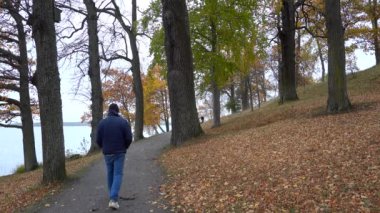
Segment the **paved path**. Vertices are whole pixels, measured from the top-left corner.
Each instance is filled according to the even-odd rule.
[[[129,199],[123,199],[119,200],[120,207],[119,212],[131,212],[141,213],[158,212],[168,212],[160,208],[159,209],[157,204],[151,204],[159,198],[158,190],[159,186],[163,180],[163,174],[156,160],[163,148],[169,144],[170,138],[170,133],[155,136],[132,144],[127,153],[124,171],[124,176],[122,188],[120,192],[120,196]],[[79,178],[67,184],[62,192],[47,199],[31,210],[26,210],[29,212],[55,213],[72,213],[105,212],[114,212],[108,208],[108,198],[105,167],[103,159],[93,165]]]

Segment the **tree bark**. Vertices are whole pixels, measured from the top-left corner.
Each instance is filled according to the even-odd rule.
[[[303,84],[304,86],[304,77],[302,72],[301,71],[300,63],[301,59],[301,34],[300,30],[297,30],[296,42],[295,55],[295,70],[296,78],[295,78],[296,83],[296,87],[300,86]]]
[[[254,71],[254,75],[256,84],[256,92],[258,103],[258,108],[262,107],[261,106],[261,101],[260,90],[260,86],[259,73],[260,71],[255,69]],[[253,109],[253,102],[252,105],[251,109]],[[252,90],[251,88],[250,86],[250,90]],[[252,94],[252,91],[251,92]]]
[[[189,20],[185,0],[161,0],[163,8],[163,22],[165,33],[165,47],[168,69],[168,82],[170,106],[172,118],[172,129],[171,144],[176,146],[193,137],[200,136],[203,132],[199,122],[195,99],[194,83],[193,62],[191,47],[190,43]]]
[[[281,11],[282,29],[280,33],[281,46],[282,64],[280,71],[281,73],[279,76],[281,77],[280,84],[281,91],[280,94],[280,103],[288,101],[298,100],[296,89],[295,68],[295,8],[294,0],[282,0],[283,6]]]
[[[161,97],[162,95],[162,107],[164,119],[165,124],[166,132],[169,132],[170,130],[170,125],[169,121],[170,117],[169,104],[168,95],[168,91],[166,89],[162,92]]]
[[[267,92],[266,83],[265,72],[263,69],[261,72],[261,87],[263,94],[263,101],[266,102],[267,100]]]
[[[17,31],[19,54],[19,61],[20,65],[18,68],[20,75],[20,86],[19,90],[20,102],[20,109],[22,126],[23,142],[24,165],[25,171],[30,171],[36,169],[38,166],[35,149],[35,144],[32,113],[30,104],[29,83],[29,74],[26,35],[24,27],[23,20],[20,14],[18,9],[13,6],[11,1],[9,0],[6,3],[8,7],[10,7],[9,11],[16,23]]]
[[[211,86],[213,97],[213,127],[217,127],[221,125],[220,114],[221,111],[220,106],[220,90],[217,83],[216,68],[215,62],[212,62],[211,72]],[[215,56],[217,53],[217,38],[218,40],[216,28],[214,21],[211,18],[210,20],[211,40],[211,51]]]
[[[134,141],[136,141],[144,138],[143,132],[144,122],[143,124],[144,118],[144,109],[143,88],[141,78],[140,62],[139,55],[136,38],[137,30],[137,17],[136,0],[132,0],[132,30],[128,32],[129,37],[132,54],[133,57],[132,62],[132,69],[134,84],[134,91],[136,99],[135,123],[134,136]]]
[[[212,80],[211,81],[211,86],[213,98],[213,126],[211,127],[217,127],[221,125],[220,112],[221,112],[220,103],[220,89],[219,89],[215,79],[216,78],[215,73],[215,66],[212,66],[211,71]]]
[[[232,82],[230,86],[230,94],[231,112],[232,114],[237,112],[236,99],[235,90],[235,86],[233,82]]]
[[[27,51],[26,38],[24,29],[22,21],[18,19],[17,23],[19,43],[20,57],[21,62],[19,71],[20,73],[20,106],[22,126],[23,140],[24,162],[25,171],[30,171],[36,169],[38,166],[37,158],[36,157],[35,144],[32,113],[30,104],[29,83],[29,77],[28,60]]]
[[[96,137],[97,127],[99,122],[103,117],[103,101],[101,79],[100,72],[100,68],[99,61],[100,63],[99,48],[98,43],[99,45],[97,22],[97,10],[95,4],[93,0],[83,0],[87,10],[87,19],[89,42],[89,46],[88,50],[89,58],[89,67],[88,74],[90,79],[91,85],[91,111],[92,115],[91,126],[91,144],[89,152],[91,153],[100,150],[96,143]]]
[[[60,81],[57,63],[57,58],[56,35],[54,23],[54,0],[33,0],[32,30],[36,46],[37,58],[37,84],[40,112],[42,136],[43,160],[43,183],[50,183],[64,180],[66,176],[65,163],[65,156],[62,111],[62,104],[60,90]]]
[[[242,109],[243,111],[248,109],[249,107],[249,86],[248,88],[249,77],[250,76],[246,75],[242,77],[241,78],[241,85],[240,83],[241,97]]]
[[[333,113],[350,110],[351,106],[347,93],[346,79],[345,66],[345,57],[344,34],[340,11],[340,1],[334,0],[325,0],[325,4],[326,24],[328,40],[328,90],[327,113]]]

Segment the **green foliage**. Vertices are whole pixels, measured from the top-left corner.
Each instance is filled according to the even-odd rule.
[[[241,107],[240,103],[239,103],[235,100],[234,99],[230,99],[225,105],[226,109],[232,112],[235,112],[241,109]]]
[[[20,174],[25,173],[25,166],[24,165],[21,165],[17,166],[13,173],[16,174]]]
[[[25,171],[25,167],[24,165],[20,165],[18,166],[14,169],[13,174],[21,174],[27,172]],[[36,169],[41,168],[42,166],[41,162],[40,164],[38,164],[37,168],[33,168]]]
[[[149,51],[151,56],[153,56],[153,59],[151,63],[150,68],[151,69],[157,64],[161,66],[163,70],[167,70],[165,50],[164,43],[165,37],[163,28],[161,28],[156,31],[155,31],[151,40],[150,47]]]
[[[204,77],[198,81],[201,92],[205,91],[212,80],[216,82],[219,87],[223,87],[238,71],[242,71],[242,68],[248,70],[249,64],[241,65],[250,60],[253,61],[254,56],[252,43],[256,42],[255,38],[257,33],[256,25],[253,20],[253,13],[256,6],[256,1],[240,1],[218,0],[208,0],[204,1],[190,1],[189,14],[195,69],[196,75]],[[214,68],[215,75],[211,75],[211,68]],[[244,62],[243,58],[246,57]]]
[[[147,10],[146,9],[143,13],[142,19],[140,20],[140,24],[142,28],[144,31],[148,31],[153,30],[153,32],[159,29],[160,27],[160,23],[159,25],[161,14],[162,8],[160,0],[153,0],[150,4]]]

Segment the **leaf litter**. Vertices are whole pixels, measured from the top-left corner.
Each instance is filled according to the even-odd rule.
[[[325,104],[325,97],[309,101],[301,101],[275,107],[265,107],[252,113],[245,112],[225,119],[222,126],[218,128],[205,128],[205,135],[186,144],[182,147],[168,150],[162,155],[160,160],[168,174],[167,182],[161,186],[162,197],[171,207],[172,212],[293,212],[380,212],[380,96],[374,92],[370,94],[350,97],[354,107],[352,112],[326,116],[323,112]]]

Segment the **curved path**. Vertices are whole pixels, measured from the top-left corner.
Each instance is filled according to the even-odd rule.
[[[132,144],[127,153],[122,188],[120,192],[121,199],[119,201],[120,207],[119,212],[134,212],[138,213],[161,212],[169,212],[162,208],[158,208],[159,187],[163,180],[163,174],[159,165],[157,159],[163,148],[170,144],[170,132],[145,139]],[[45,200],[38,205],[27,211],[30,212],[55,213],[108,212],[114,212],[108,208],[108,199],[105,164],[103,159],[95,163],[86,170],[81,177],[67,184],[61,192]]]

